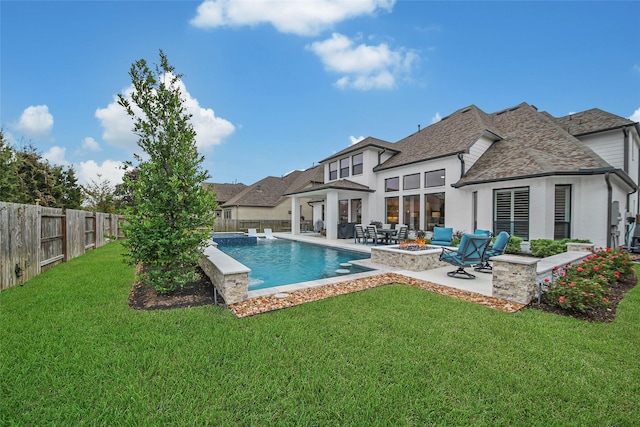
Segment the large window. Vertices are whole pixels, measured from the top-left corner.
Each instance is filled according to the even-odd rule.
[[[408,225],[410,230],[420,230],[420,195],[404,196],[403,199],[403,215],[404,213],[403,224]]]
[[[519,237],[526,241],[529,240],[529,187],[520,187],[518,188],[494,190],[494,235],[502,231],[506,231],[513,236]]]
[[[445,223],[445,192],[440,193],[426,194],[425,196],[426,204],[425,202],[426,212],[426,231],[433,231],[435,226],[443,227]]]
[[[417,174],[405,175],[403,178],[403,190],[418,189],[420,186],[420,175],[419,173]]]
[[[348,221],[348,217],[349,201],[347,200],[339,200],[339,223],[347,223]]]
[[[232,210],[230,209],[226,209],[223,211],[224,219],[232,219]]]
[[[331,162],[329,165],[329,180],[334,180],[338,178],[337,171],[338,164],[337,161],[335,162]]]
[[[394,224],[398,224],[399,216],[399,197],[391,197],[386,199],[386,217],[384,223]]]
[[[351,202],[351,222],[354,222],[360,224],[362,221],[362,199],[352,199]]]
[[[425,185],[427,188],[436,187],[440,187],[445,185],[445,170],[443,169],[438,170],[426,172],[425,177]]]
[[[554,223],[554,239],[559,240],[565,238],[570,238],[571,224],[571,185],[555,185],[555,192]]]
[[[344,158],[340,160],[340,178],[344,178],[349,176],[349,158]]]
[[[352,157],[352,175],[361,175],[363,172],[363,154],[361,153],[353,156]]]
[[[395,178],[391,178],[385,179],[385,191],[388,192],[395,191],[399,191],[399,177],[393,177]]]

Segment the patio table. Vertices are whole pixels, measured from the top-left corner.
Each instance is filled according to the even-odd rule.
[[[385,236],[384,240],[385,244],[389,244],[390,242],[391,237],[395,236],[397,234],[398,230],[394,229],[390,229],[378,228],[377,230],[379,234],[384,234]]]

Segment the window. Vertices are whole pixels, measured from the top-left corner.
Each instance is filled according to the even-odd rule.
[[[414,189],[418,189],[420,185],[420,174],[418,173],[419,174],[405,175],[403,178],[403,189],[406,190]]]
[[[355,175],[361,175],[363,172],[363,154],[361,153],[353,156],[352,157],[352,174]]]
[[[398,224],[399,214],[399,197],[391,197],[386,199],[386,219],[385,223],[394,224]]]
[[[391,178],[385,179],[385,191],[388,192],[395,191],[399,191],[399,177],[393,177],[395,178]]]
[[[362,199],[352,199],[351,202],[351,222],[354,222],[360,224],[362,220]]]
[[[329,164],[329,180],[333,180],[337,179],[338,175],[337,174],[337,161]]]
[[[445,223],[445,192],[440,192],[442,193],[425,194],[426,204],[426,231],[433,231],[435,226],[443,227]]]
[[[425,177],[425,185],[427,188],[445,186],[445,172],[444,168],[439,170],[426,172]]]
[[[224,219],[232,219],[232,209],[226,209],[223,211]]]
[[[506,231],[513,236],[519,237],[526,241],[529,240],[529,187],[521,187],[519,188],[494,190],[494,235],[502,231]]]
[[[403,199],[403,211],[404,215],[403,224],[408,225],[410,230],[420,230],[420,195],[404,196]],[[419,180],[419,174],[418,176],[418,182]]]
[[[341,178],[348,177],[349,175],[349,158],[344,158],[340,160],[340,176]]]
[[[571,185],[555,185],[555,192],[554,223],[554,239],[559,240],[565,238],[570,238],[571,222]]]
[[[339,223],[347,223],[348,221],[348,215],[349,201],[347,200],[339,200]]]

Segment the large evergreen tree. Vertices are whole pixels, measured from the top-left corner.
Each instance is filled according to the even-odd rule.
[[[129,101],[120,94],[119,102],[133,119],[134,125],[133,129],[139,138],[138,145],[147,156],[135,154],[139,175],[136,181],[124,177],[126,184],[132,187],[135,208],[129,208],[125,227],[127,258],[130,263],[140,264],[144,267],[141,279],[154,286],[160,293],[166,293],[194,278],[195,267],[211,231],[216,205],[214,195],[203,189],[202,184],[209,176],[202,168],[203,157],[198,153],[195,140],[196,134],[190,121],[179,87],[180,75],[176,75],[165,54],[160,50],[160,65],[151,70],[144,59],[136,61],[129,70],[134,90]]]

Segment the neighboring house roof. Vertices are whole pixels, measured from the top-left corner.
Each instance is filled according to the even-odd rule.
[[[375,138],[369,136],[366,138],[320,161],[321,163],[326,162],[335,158],[341,157],[347,154],[354,152],[361,151],[367,148],[374,148],[381,149],[389,151],[396,153],[398,152],[398,147],[396,144]]]
[[[515,107],[490,115],[503,139],[493,143],[453,187],[460,187],[466,185],[538,176],[570,174],[602,173],[607,170],[614,171],[612,167],[588,147],[561,127],[558,120],[545,113],[540,113],[530,105],[524,103]]]
[[[459,110],[435,123],[397,142],[393,148],[399,152],[379,166],[374,167],[374,171],[378,171],[397,167],[465,152],[483,135],[489,134],[492,139],[496,140],[500,138],[500,133],[493,123],[492,118],[474,105]]]
[[[239,183],[229,184],[231,183],[203,183],[203,187],[211,192],[216,194],[216,200],[219,205],[221,205],[228,201],[247,187],[245,184]]]
[[[234,197],[225,203],[222,207],[238,206],[253,207],[274,207],[283,202],[286,193],[298,190],[310,185],[318,184],[323,182],[323,168],[319,165],[303,171],[297,170],[290,173],[282,177],[269,176],[249,186]]]
[[[575,136],[579,136],[602,131],[616,129],[627,126],[634,125],[633,121],[601,110],[596,108],[585,111],[554,119],[556,123],[569,133]]]

